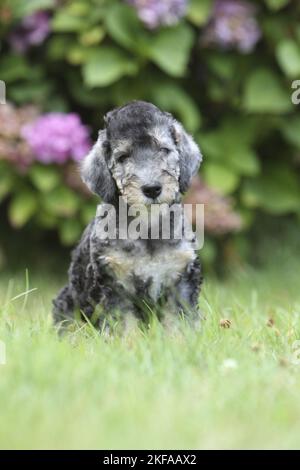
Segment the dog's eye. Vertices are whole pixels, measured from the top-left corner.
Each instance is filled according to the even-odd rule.
[[[129,154],[127,153],[124,153],[120,154],[117,158],[118,163],[123,163],[129,158]]]
[[[165,147],[161,147],[160,150],[160,152],[165,153],[163,154],[168,155],[171,151],[169,148]]]

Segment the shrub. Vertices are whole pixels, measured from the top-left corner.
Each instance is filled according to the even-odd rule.
[[[0,212],[7,207],[11,226],[18,229],[28,223],[42,230],[58,229],[62,243],[73,244],[93,213],[96,201],[81,185],[75,163],[83,156],[102,124],[101,116],[111,108],[133,99],[148,100],[175,114],[194,135],[204,154],[201,189],[193,193],[194,200],[200,201],[204,198],[209,216],[208,232],[215,236],[242,228],[241,235],[246,234],[254,223],[256,214],[262,211],[277,217],[289,214],[299,217],[300,197],[299,173],[300,151],[300,119],[291,100],[292,81],[300,77],[300,31],[297,19],[300,7],[296,2],[285,0],[244,1],[240,0],[123,0],[80,0],[70,1],[48,0],[11,0],[0,4],[0,33],[2,52],[0,62],[0,78],[6,82],[8,100],[14,105],[0,105]]]

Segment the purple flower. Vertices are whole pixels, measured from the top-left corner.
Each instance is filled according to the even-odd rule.
[[[30,46],[37,45],[41,44],[50,33],[50,28],[49,13],[42,11],[38,11],[33,14],[22,19],[22,21],[15,28],[11,33],[9,37],[9,42],[12,48],[16,51],[22,53],[26,51]]]
[[[252,51],[255,45],[261,36],[261,31],[255,17],[255,7],[247,1],[237,0],[216,0],[214,6],[212,17],[204,32],[203,40],[207,44],[216,44],[225,49],[235,48],[244,54]]]
[[[154,29],[162,25],[169,25],[176,24],[179,20],[185,14],[187,7],[187,0],[127,0],[127,2],[135,7],[137,11],[139,17],[149,29]]]
[[[88,128],[82,124],[78,115],[73,113],[68,114],[52,112],[41,116],[31,124],[25,125],[22,129],[22,135],[29,145],[37,160],[46,164],[53,163],[63,164],[70,158],[76,161],[81,160],[91,148],[91,143]]]

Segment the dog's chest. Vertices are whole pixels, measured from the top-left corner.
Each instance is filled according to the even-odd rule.
[[[113,273],[116,279],[126,290],[132,294],[136,294],[136,285],[143,285],[147,286],[147,292],[144,293],[156,302],[164,288],[171,288],[185,271],[188,265],[195,257],[195,253],[190,243],[184,240],[176,245],[167,245],[154,252],[149,252],[146,245],[143,241],[135,241],[134,250],[126,251],[122,245],[118,246],[108,247],[101,256],[101,258]]]

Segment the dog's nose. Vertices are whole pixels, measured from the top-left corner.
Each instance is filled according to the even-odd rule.
[[[149,198],[155,199],[156,198],[161,194],[162,189],[162,185],[160,183],[157,183],[149,185],[144,185],[142,188],[144,194]]]

